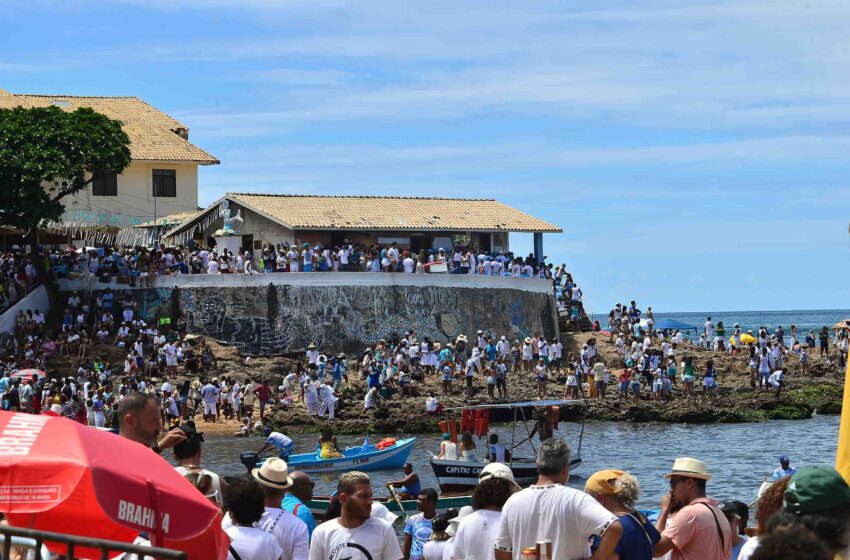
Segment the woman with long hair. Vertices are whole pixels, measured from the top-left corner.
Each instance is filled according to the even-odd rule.
[[[462,438],[458,450],[459,455],[461,460],[474,462],[477,461],[476,452],[476,445],[472,437],[471,431],[463,431]]]

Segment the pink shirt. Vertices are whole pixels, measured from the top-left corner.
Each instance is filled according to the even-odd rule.
[[[671,560],[726,560],[730,558],[732,537],[730,525],[723,514],[717,506],[717,502],[710,498],[698,498],[683,508],[675,514],[662,534],[670,539],[674,545],[671,556]],[[723,534],[723,543],[722,545],[718,525]]]

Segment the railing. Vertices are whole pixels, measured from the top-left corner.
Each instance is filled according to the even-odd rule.
[[[74,554],[76,547],[82,547],[101,550],[101,560],[106,560],[116,553],[127,553],[135,555],[137,559],[141,560],[144,556],[165,560],[186,560],[187,554],[183,552],[161,548],[137,545],[114,541],[8,526],[0,526],[0,537],[2,541],[3,559],[11,558],[11,547],[31,549],[34,553],[36,560],[51,560],[56,557],[46,550],[45,543],[53,543],[65,545],[64,557],[70,560],[75,558]]]

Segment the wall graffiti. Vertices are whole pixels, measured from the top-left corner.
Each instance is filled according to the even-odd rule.
[[[148,321],[168,311],[172,296],[179,307],[188,332],[204,335],[235,346],[244,354],[263,355],[302,351],[312,342],[327,352],[357,352],[381,339],[389,339],[413,329],[421,341],[426,336],[443,343],[454,340],[461,333],[473,338],[479,328],[490,334],[521,338],[531,333],[554,334],[556,328],[551,296],[545,293],[506,289],[440,287],[436,286],[323,286],[268,285],[252,287],[181,287],[176,295],[171,289],[137,288],[129,293],[138,300],[140,313]]]

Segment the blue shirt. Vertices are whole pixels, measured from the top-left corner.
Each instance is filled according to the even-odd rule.
[[[411,539],[410,560],[422,560],[424,544],[430,540],[432,532],[432,520],[425,519],[424,514],[421,513],[416,515],[411,516],[407,521],[404,528],[404,534],[411,535]]]
[[[655,526],[640,514],[636,513],[632,515],[626,514],[617,515],[623,529],[623,533],[614,551],[621,560],[640,560],[653,557],[652,552],[654,547],[659,541],[661,537]],[[600,541],[600,537],[594,536],[592,540],[591,549],[595,551]]]
[[[287,492],[283,498],[281,508],[292,513],[307,525],[308,533],[308,538],[311,538],[314,530],[317,524],[310,509],[291,493]]]
[[[773,480],[778,480],[784,477],[788,476],[790,477],[796,473],[796,469],[790,467],[786,470],[780,466],[775,469],[772,476]]]

